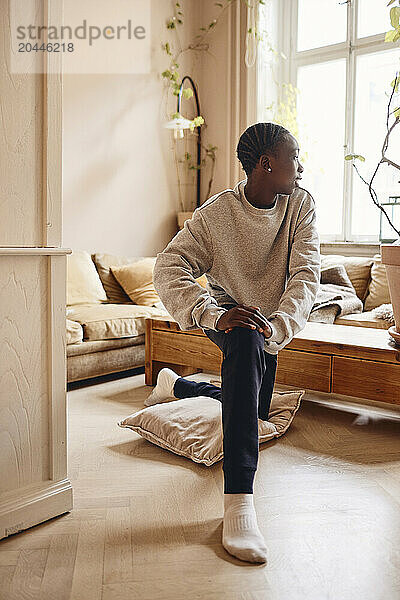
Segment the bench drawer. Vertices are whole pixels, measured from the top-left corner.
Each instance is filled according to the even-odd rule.
[[[325,392],[330,392],[331,370],[331,357],[328,355],[283,349],[278,355],[278,363],[276,379],[276,383]]]
[[[373,400],[396,404],[400,404],[400,364],[394,364],[340,357],[333,357],[333,369],[332,392],[340,394],[365,398]]]

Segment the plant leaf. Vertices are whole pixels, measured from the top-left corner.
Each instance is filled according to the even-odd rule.
[[[399,6],[397,7],[392,7],[390,10],[390,19],[392,27],[396,29],[399,25],[400,15],[400,8]]]
[[[349,154],[344,157],[347,161],[353,160],[356,159],[362,160],[360,161],[365,162],[365,158],[361,155],[355,154]]]
[[[393,42],[395,36],[397,32],[394,28],[394,30],[389,30],[391,31],[386,32],[385,37],[385,42]]]
[[[397,83],[395,78],[391,83],[390,82],[391,87],[395,87],[395,92],[398,92],[399,90],[400,78],[400,74],[397,78]],[[395,82],[396,82],[396,86],[395,86]]]

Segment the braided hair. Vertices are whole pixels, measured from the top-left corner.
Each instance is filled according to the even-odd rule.
[[[248,127],[241,135],[237,146],[237,156],[247,176],[253,171],[261,155],[268,151],[275,154],[277,147],[290,133],[287,129],[277,124],[269,122],[265,123],[261,122]]]

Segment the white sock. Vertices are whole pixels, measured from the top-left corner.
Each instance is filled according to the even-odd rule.
[[[175,382],[180,376],[172,370],[168,368],[162,368],[158,374],[156,385],[153,390],[148,397],[144,402],[145,406],[151,406],[158,403],[167,402],[175,398],[173,391],[173,389]]]
[[[267,559],[267,550],[264,539],[258,527],[256,514],[253,499],[253,494],[242,493],[238,494],[224,494],[224,513],[222,543],[225,549],[231,554],[239,559],[254,563],[264,563]]]

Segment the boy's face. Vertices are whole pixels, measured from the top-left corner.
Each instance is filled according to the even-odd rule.
[[[296,139],[290,135],[285,138],[277,147],[275,155],[269,153],[260,157],[260,161],[259,165],[263,168],[265,179],[268,184],[277,194],[290,195],[299,184],[299,180],[304,169],[299,161],[299,148]],[[268,172],[268,167],[272,169]]]

